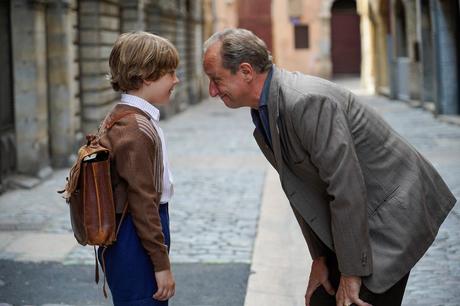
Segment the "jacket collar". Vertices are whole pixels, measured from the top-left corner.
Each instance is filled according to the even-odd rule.
[[[268,107],[269,117],[270,130],[272,139],[272,147],[276,163],[276,168],[281,176],[283,168],[283,160],[281,152],[281,145],[279,129],[278,125],[279,123],[279,103],[280,83],[282,76],[283,71],[279,69],[273,64],[273,72],[271,81],[270,86],[270,90],[267,103]]]
[[[271,81],[273,74],[274,64],[270,69],[268,73],[265,81],[263,87],[262,92],[260,96],[259,103],[259,108],[267,105],[267,101],[269,94],[270,87]]]

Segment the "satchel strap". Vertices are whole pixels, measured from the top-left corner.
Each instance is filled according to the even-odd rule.
[[[63,198],[68,202],[70,199],[71,195],[75,190],[78,183],[78,178],[80,170],[82,156],[87,148],[91,147],[95,147],[102,137],[112,128],[115,123],[119,121],[123,118],[127,116],[133,114],[138,113],[132,110],[131,110],[122,112],[113,117],[109,116],[104,121],[102,125],[104,128],[99,130],[96,135],[92,134],[86,135],[86,146],[82,146],[79,151],[79,157],[71,168],[69,174],[67,178],[67,182],[63,190],[58,190],[57,193],[63,194]]]
[[[137,112],[132,110],[128,110],[130,111],[125,111],[118,114],[112,117],[111,115],[107,116],[107,117],[102,123],[96,135],[89,135],[85,138],[87,138],[87,145],[94,141],[99,141],[116,123],[125,117],[130,115],[133,114],[137,114]]]
[[[102,271],[104,272],[103,293],[105,298],[107,298],[108,297],[106,289],[106,280],[107,276],[106,275],[105,256],[104,256],[108,246],[100,246],[103,248],[101,254]],[[128,205],[128,201],[126,201],[122,214],[121,218],[117,227],[116,233],[115,237],[118,237],[118,234],[120,230],[121,226],[127,212]],[[94,247],[95,261],[95,279],[96,285],[99,281],[99,271],[97,258],[95,245]]]
[[[110,130],[116,122],[120,121],[123,118],[127,116],[132,114],[136,114],[138,112],[132,111],[126,111],[124,112],[120,112],[122,113],[118,114],[112,118],[106,123],[104,127],[106,130]]]

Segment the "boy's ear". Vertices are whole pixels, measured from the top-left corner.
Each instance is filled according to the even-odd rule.
[[[153,81],[147,80],[142,80],[144,85],[149,86],[152,82]]]

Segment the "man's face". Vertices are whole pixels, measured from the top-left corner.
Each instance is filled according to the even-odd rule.
[[[209,94],[213,97],[219,96],[228,108],[237,108],[245,106],[249,106],[248,99],[250,92],[248,83],[244,80],[244,74],[239,70],[233,75],[230,70],[223,68],[220,52],[221,43],[217,42],[210,46],[205,53],[203,63],[205,73],[208,75],[210,83],[209,84]]]

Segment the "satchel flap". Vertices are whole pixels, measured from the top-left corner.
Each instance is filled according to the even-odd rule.
[[[79,148],[77,159],[71,168],[64,191],[58,191],[59,193],[63,193],[63,197],[69,202],[71,194],[75,192],[77,188],[80,172],[82,162],[100,161],[97,158],[103,156],[103,161],[109,158],[110,151],[99,143],[100,138],[117,122],[128,115],[137,113],[134,111],[126,111],[112,118],[113,117],[106,118],[102,124],[102,129],[99,129],[97,135],[90,134],[86,135],[87,144]]]
[[[69,200],[71,195],[77,188],[81,167],[81,163],[90,161],[97,160],[97,156],[102,154],[108,158],[109,154],[109,150],[101,145],[98,141],[94,140],[88,145],[84,145],[79,149],[77,159],[73,165],[70,171],[67,183],[64,190],[63,197],[67,200]]]

